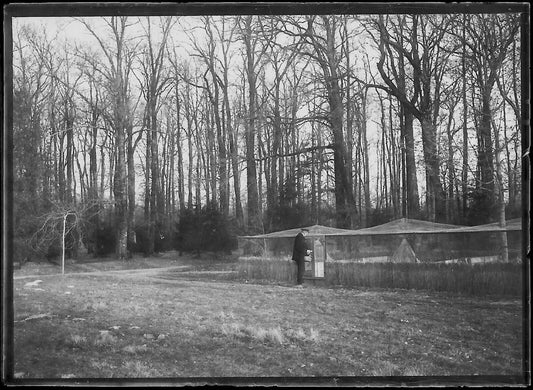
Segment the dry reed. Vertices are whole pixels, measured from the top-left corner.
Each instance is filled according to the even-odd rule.
[[[501,295],[520,296],[523,291],[522,287],[523,271],[521,264],[506,263],[462,264],[428,263],[344,263],[326,262],[325,279],[326,284],[331,286],[336,285],[348,287],[393,288],[421,290],[442,291],[470,295]],[[263,258],[246,258],[239,261],[238,272],[239,278],[250,280],[260,280],[287,283],[295,283],[296,266],[294,262],[283,260]]]

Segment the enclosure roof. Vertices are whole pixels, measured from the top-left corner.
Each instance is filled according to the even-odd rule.
[[[520,218],[510,220],[506,221],[506,227],[503,229],[500,227],[499,222],[496,222],[488,224],[473,226],[469,226],[461,227],[457,232],[477,232],[504,231],[522,231],[522,219]]]
[[[244,236],[241,238],[283,238],[294,237],[300,232],[302,228],[309,229],[309,236],[330,235],[352,235],[354,231],[350,230],[336,228],[320,225],[313,225],[313,226],[298,228],[291,229],[275,232],[260,235],[250,236]]]
[[[472,226],[467,226],[438,223],[414,219],[401,218],[381,225],[355,230],[342,229],[318,225],[307,227],[310,236],[324,235],[325,236],[359,236],[382,235],[417,234],[461,233],[487,232],[494,231],[502,231],[497,222],[484,225]],[[294,237],[300,232],[301,228],[292,229],[253,236],[244,236],[241,238],[283,238]],[[505,231],[517,231],[522,230],[521,219],[519,218],[507,221]]]
[[[460,225],[445,224],[413,219],[402,218],[380,225],[356,230],[352,230],[350,235],[391,235],[413,233],[419,234],[436,233],[447,233],[463,227]]]

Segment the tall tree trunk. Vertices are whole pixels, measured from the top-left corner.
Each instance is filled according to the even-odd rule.
[[[181,139],[182,139],[181,116],[181,107],[179,95],[178,83],[178,79],[176,78],[175,90],[176,106],[176,116],[177,114],[176,123],[176,148],[178,164],[178,190],[179,208],[179,212],[182,212],[185,208],[185,196],[184,183],[185,181],[183,163],[183,149]]]
[[[105,185],[106,169],[105,164],[105,149],[101,147],[100,152],[100,170],[101,168],[100,175],[99,198],[103,198],[104,197]]]
[[[72,116],[71,107],[69,100],[69,98],[66,98],[65,103],[65,114],[65,123],[64,121],[65,128],[67,145],[66,146],[66,177],[65,200],[68,204],[73,201],[72,184],[73,186],[73,132],[74,120]]]
[[[391,150],[389,162],[389,166],[391,179],[391,190],[393,209],[393,214],[395,219],[397,219],[399,215],[400,194],[399,171],[398,155],[397,151],[396,142],[396,138],[394,133],[393,116],[393,106],[392,95],[389,95],[389,119],[390,141],[390,146]]]
[[[98,188],[97,165],[97,151],[98,129],[98,119],[97,114],[94,109],[92,113],[92,118],[90,128],[90,140],[91,140],[89,152],[89,183],[88,196],[90,201],[94,201],[98,198],[97,192]]]
[[[194,168],[193,170],[194,164],[193,156],[192,135],[192,130],[189,126],[189,130],[187,135],[188,139],[188,200],[187,204],[189,209],[193,207],[193,176]]]
[[[215,94],[214,99],[217,104],[213,107],[214,111],[215,123],[217,131],[218,161],[218,170],[220,182],[219,185],[219,191],[220,209],[223,215],[227,216],[229,212],[229,199],[227,191],[228,185],[227,162],[226,139],[226,135],[223,127],[219,109],[219,89],[218,84],[215,79],[214,82]]]
[[[490,101],[490,94],[492,90],[492,86],[490,89],[483,91],[482,98],[481,117],[479,122],[478,135],[479,144],[478,145],[478,160],[480,171],[481,189],[487,202],[491,205],[494,204],[494,195],[495,191],[494,178],[494,155],[492,137],[491,132],[492,112]],[[490,212],[488,214],[484,223],[490,222],[491,218]]]
[[[370,219],[371,208],[370,193],[370,169],[368,149],[367,130],[367,123],[366,108],[367,96],[365,91],[362,95],[361,108],[361,112],[362,116],[361,121],[361,143],[363,166],[363,173],[364,171],[363,180],[364,204],[364,214],[362,226],[367,227]]]
[[[115,129],[117,158],[116,160],[115,167],[113,191],[115,202],[115,225],[117,228],[116,252],[118,259],[123,260],[127,258],[127,235],[128,231],[127,220],[127,208],[126,185],[126,168],[124,127],[120,125]]]
[[[466,82],[467,78],[463,76],[462,81],[462,136],[463,145],[462,146],[462,163],[461,184],[462,200],[461,207],[462,211],[461,215],[463,223],[466,220],[468,203],[467,205],[468,179],[468,128],[467,124],[468,114],[467,87]],[[466,75],[466,37],[465,39],[466,30],[465,25],[466,21],[465,16],[463,16],[462,25],[462,35],[463,39],[461,65],[463,75]]]
[[[152,232],[151,227],[152,224],[151,219],[151,185],[150,187],[152,168],[152,139],[151,130],[152,132],[151,117],[147,106],[145,113],[146,138],[145,161],[145,182],[144,205],[144,221],[146,228],[147,241],[145,249],[145,254],[148,255],[153,253],[153,244],[149,238],[152,237],[151,232]]]
[[[453,137],[451,129],[453,118],[454,107],[451,107],[447,124],[446,132],[447,138],[448,153],[447,164],[447,174],[448,182],[447,186],[446,213],[446,217],[447,223],[454,223],[456,215],[454,208],[455,202],[454,190],[455,178],[455,170],[453,156]]]
[[[333,136],[335,184],[336,214],[337,226],[341,228],[348,228],[352,227],[355,214],[355,203],[353,197],[353,192],[348,179],[349,171],[347,168],[347,155],[343,130],[343,117],[344,113],[342,101],[341,92],[339,85],[339,76],[337,73],[335,46],[335,19],[331,25],[327,17],[323,17],[326,33],[327,50],[325,54],[328,62],[321,62],[325,79],[330,109],[330,119]]]
[[[317,199],[316,174],[316,168],[318,164],[317,157],[318,154],[316,150],[313,150],[311,157],[311,173],[310,177],[311,189],[311,214],[316,224],[318,219]],[[311,145],[314,149],[316,146],[316,133],[314,120],[311,124],[311,133],[312,141]]]
[[[202,205],[201,190],[202,176],[200,159],[197,159],[197,161],[195,165],[196,170],[195,181],[195,206],[196,210],[201,210]],[[206,198],[207,200],[207,195]]]
[[[270,218],[268,223],[269,230],[272,230],[274,226],[274,217],[279,214],[279,194],[280,188],[278,174],[278,164],[280,152],[281,124],[280,99],[280,84],[279,75],[276,74],[274,89],[273,115],[272,130],[272,148],[271,152],[270,177],[271,178],[270,189],[267,194],[267,200],[268,208],[270,211]],[[277,73],[278,69],[275,64],[275,70]]]
[[[345,143],[343,133],[343,113],[342,104],[339,87],[336,79],[336,75],[332,75],[328,87],[328,99],[330,106],[330,114],[333,136],[333,146],[335,181],[335,188],[336,214],[337,226],[341,228],[351,228],[351,214],[350,209],[354,203],[351,197],[352,193],[347,176]]]
[[[346,62],[346,69],[347,69],[345,86],[346,106],[346,146],[347,144],[346,158],[347,176],[350,189],[353,195],[353,124],[351,82],[351,73],[350,52],[348,34],[348,24],[346,18],[342,19],[345,47],[344,47]],[[351,225],[353,228],[354,221],[352,217]],[[351,208],[355,209],[355,203]],[[355,213],[353,209],[351,213]]]
[[[209,121],[207,122],[209,126],[208,137],[208,147],[207,154],[209,161],[210,178],[211,184],[212,203],[217,204],[217,194],[220,183],[217,182],[217,174],[220,172],[217,166],[217,160],[215,136],[215,130],[213,127],[213,119],[214,111],[207,111],[212,113],[209,116]]]
[[[135,224],[136,188],[135,166],[134,153],[133,132],[133,128],[128,126],[127,133],[127,184],[128,204],[127,227],[128,225],[127,236],[127,246],[129,249],[130,253],[135,250],[136,241]]]
[[[65,140],[65,135],[64,133],[59,135],[58,160],[59,160],[58,165],[58,185],[59,197],[60,201],[66,201],[67,197],[66,192],[65,166],[64,144]]]
[[[502,104],[503,120],[503,132],[505,149],[506,171],[508,180],[509,200],[509,205],[511,209],[514,209],[515,191],[516,185],[512,167],[510,149],[510,141],[508,137],[507,123],[506,104],[504,99]]]
[[[445,218],[444,211],[444,194],[440,176],[440,164],[437,152],[436,127],[428,116],[424,116],[421,120],[423,147],[424,161],[426,162],[427,186],[427,202],[428,216],[431,221],[441,221]]]
[[[420,206],[419,203],[418,182],[416,172],[416,167],[415,150],[413,128],[413,123],[414,119],[412,113],[405,109],[403,109],[404,125],[404,133],[406,149],[405,151],[406,155],[406,165],[407,187],[407,197],[408,217],[415,218],[418,216]]]
[[[251,233],[262,232],[262,228],[257,181],[257,173],[255,157],[255,138],[256,134],[255,119],[257,115],[256,92],[257,89],[256,82],[255,56],[251,40],[252,30],[251,25],[253,16],[246,16],[245,23],[244,39],[246,56],[246,76],[248,83],[248,117],[245,136],[246,150],[247,176],[246,184],[247,182],[248,201],[247,205],[248,219],[248,229]]]
[[[172,120],[169,112],[167,115],[167,129],[169,137],[167,155],[168,153],[168,174],[167,197],[167,214],[169,218],[169,221],[172,221],[176,211],[176,194],[175,171],[175,160],[176,140],[176,129],[172,125]]]
[[[156,110],[155,106],[156,102],[155,101],[151,103],[155,105],[150,108],[151,121],[150,119],[151,129],[150,136],[152,137],[151,144],[151,178],[150,201],[150,213],[149,236],[149,245],[148,253],[150,254],[154,252],[155,248],[155,242],[158,237],[157,227],[158,227],[160,220],[160,204],[159,200],[160,194],[160,178],[159,155],[159,148],[158,131],[159,129]]]
[[[380,94],[379,94],[381,117],[380,115],[381,131],[381,142],[382,152],[381,156],[382,166],[383,189],[384,193],[385,208],[387,216],[390,213],[389,206],[390,197],[388,191],[389,182],[388,184],[387,165],[390,160],[390,152],[388,148],[386,121],[385,115],[384,102]]]
[[[241,201],[240,186],[240,173],[238,157],[238,147],[237,126],[228,127],[228,133],[230,153],[231,159],[231,163],[233,175],[233,182],[235,201],[235,212],[237,224],[241,229],[244,225],[244,218],[242,205]],[[228,123],[231,123],[231,119],[229,113],[227,113],[228,117]]]

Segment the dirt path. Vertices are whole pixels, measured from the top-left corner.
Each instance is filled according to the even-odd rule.
[[[158,273],[165,271],[175,271],[186,268],[190,268],[190,266],[183,265],[183,266],[160,267],[154,268],[133,269],[119,270],[90,271],[72,272],[67,272],[64,274],[59,273],[47,274],[24,275],[14,276],[13,279],[18,280],[36,278],[41,278],[59,276],[66,276],[89,275],[111,275],[116,274],[120,275],[151,276]]]

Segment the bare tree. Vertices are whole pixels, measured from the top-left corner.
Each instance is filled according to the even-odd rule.
[[[114,168],[113,192],[115,203],[115,220],[117,229],[116,254],[119,259],[127,259],[127,251],[128,220],[127,215],[128,206],[127,189],[126,132],[132,120],[130,93],[130,79],[135,48],[127,38],[126,30],[131,24],[126,16],[104,19],[106,25],[111,33],[112,41],[112,46],[104,41],[100,33],[94,30],[89,23],[83,20],[81,21],[96,40],[106,59],[105,67],[99,69],[106,81],[106,89],[110,97],[109,105],[110,111],[105,118],[113,130],[116,154],[116,160]],[[130,175],[135,173],[129,171]]]
[[[183,159],[182,130],[183,99],[180,93],[180,85],[184,85],[186,83],[180,83],[181,75],[182,70],[178,61],[178,55],[174,44],[172,52],[168,56],[172,67],[171,69],[173,81],[173,88],[176,119],[175,122],[175,148],[177,155],[178,172],[177,175],[177,185],[179,208],[180,213],[185,209],[185,181]]]
[[[486,200],[487,204],[494,204],[495,185],[494,178],[494,150],[491,126],[493,119],[494,110],[492,106],[492,95],[505,59],[512,44],[516,39],[519,27],[517,15],[507,14],[503,15],[471,15],[463,20],[464,35],[451,31],[454,35],[461,39],[461,44],[468,48],[464,53],[466,65],[472,74],[476,91],[476,97],[475,112],[477,125],[478,145],[477,152],[479,171],[479,180],[478,185],[481,192]],[[491,218],[490,211],[485,217],[487,223]]]
[[[520,155],[520,137],[519,139],[521,118],[520,105],[520,87],[518,84],[520,68],[520,60],[519,47],[516,40],[512,40],[510,55],[506,56],[506,60],[501,69],[500,76],[496,80],[499,92],[504,100],[502,108],[503,115],[505,116],[507,111],[507,104],[511,108],[514,115],[515,121],[514,131],[509,132],[509,128],[514,128],[506,125],[508,122],[503,126],[505,154],[507,165],[507,170],[509,193],[509,205],[512,209],[516,208],[518,202],[520,189],[519,182],[520,169],[519,165]],[[511,155],[511,147],[514,152],[514,156]]]
[[[259,21],[255,21],[253,16],[249,15],[238,19],[239,33],[244,45],[244,63],[246,79],[248,88],[246,133],[245,131],[247,175],[247,188],[248,200],[247,204],[248,224],[249,231],[254,232],[258,232],[263,230],[261,213],[261,206],[259,202],[258,185],[258,178],[255,158],[256,120],[258,114],[257,95],[257,75],[262,59],[263,55],[267,49],[266,45],[260,46],[261,38],[257,32],[255,26]]]
[[[235,23],[231,23],[231,20],[227,20],[223,15],[220,20],[221,27],[218,23],[215,26],[218,38],[221,42],[221,49],[222,57],[219,61],[222,73],[222,77],[216,77],[222,89],[223,99],[223,107],[222,124],[228,140],[229,152],[233,176],[233,182],[235,198],[235,213],[238,225],[243,227],[243,213],[241,201],[240,186],[240,176],[238,156],[238,142],[236,142],[236,129],[234,129],[229,91],[229,79],[228,75],[230,68],[231,55],[230,52],[230,45],[234,42],[237,27]]]
[[[427,193],[426,204],[430,220],[440,220],[444,218],[444,195],[440,175],[440,163],[437,151],[436,119],[439,108],[438,104],[440,86],[450,53],[442,50],[439,44],[442,40],[446,32],[451,19],[445,16],[419,15],[414,15],[408,18],[404,16],[396,16],[397,24],[409,27],[399,29],[399,34],[392,35],[390,28],[393,18],[381,16],[374,22],[379,34],[379,39],[374,39],[378,42],[381,55],[377,66],[380,74],[386,85],[386,90],[398,98],[404,108],[420,121],[422,132],[423,150],[427,182]],[[395,58],[397,58],[401,67],[408,62],[412,69],[412,96],[408,96],[404,84],[404,79],[398,75],[406,72],[406,68],[396,69]],[[396,77],[391,78],[390,73]]]
[[[342,76],[340,68],[341,54],[337,51],[338,47],[337,36],[342,27],[343,20],[336,16],[309,16],[302,20],[294,18],[288,18],[284,23],[284,34],[300,37],[305,43],[299,53],[312,58],[318,65],[322,73],[321,75],[326,92],[329,109],[327,119],[331,129],[332,137],[332,147],[334,159],[336,219],[338,227],[350,227],[354,221],[355,203],[349,177],[351,168],[347,165],[348,157],[345,142],[344,127],[344,108],[341,89],[339,81]]]
[[[23,26],[14,40],[14,66],[16,72],[14,78],[14,113],[14,138],[18,137],[24,141],[16,144],[13,153],[14,162],[13,166],[15,175],[19,178],[14,189],[30,199],[38,199],[38,191],[42,177],[42,168],[40,162],[40,152],[39,148],[42,142],[42,135],[41,120],[47,101],[46,85],[48,77],[47,68],[51,53],[48,42],[39,39],[40,34],[28,27]]]
[[[159,157],[158,149],[159,145],[159,134],[161,125],[158,116],[161,96],[165,89],[169,86],[168,77],[164,72],[164,62],[168,37],[172,26],[176,23],[176,19],[172,17],[160,17],[159,24],[161,36],[159,42],[154,42],[154,34],[152,30],[152,20],[147,16],[143,25],[146,41],[143,53],[143,58],[141,62],[142,72],[144,77],[142,90],[146,103],[144,119],[144,125],[146,129],[146,147],[145,198],[149,200],[145,202],[145,222],[148,227],[147,255],[153,253],[156,236],[156,227],[159,223],[163,204],[161,191]]]

